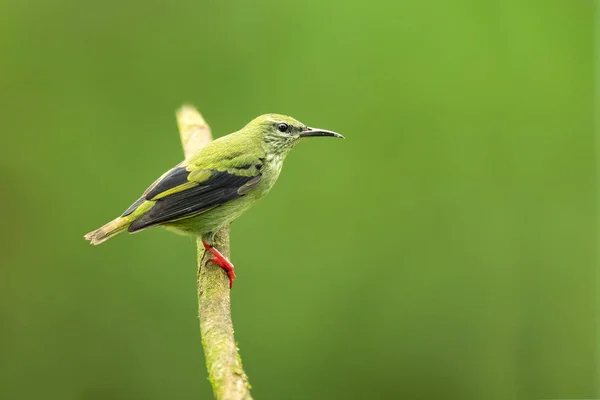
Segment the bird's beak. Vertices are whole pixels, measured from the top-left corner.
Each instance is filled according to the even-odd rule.
[[[335,132],[322,129],[314,128],[307,127],[306,129],[301,132],[299,136],[302,137],[333,137],[345,139],[342,135]]]

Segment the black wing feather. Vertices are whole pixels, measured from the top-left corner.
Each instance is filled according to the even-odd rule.
[[[134,221],[128,229],[130,233],[155,225],[195,215],[214,207],[242,196],[238,191],[241,188],[250,181],[258,177],[250,177],[240,176],[223,171],[214,171],[212,176],[201,184],[183,191],[172,194],[158,200],[152,208],[138,220]],[[146,198],[149,198],[153,190],[147,194]]]
[[[142,196],[131,205],[121,216],[122,217],[124,217],[132,213],[146,200],[145,196]]]
[[[145,194],[145,199],[150,200],[162,193],[188,182],[188,175],[191,173],[184,167],[177,167],[172,169],[169,173]]]
[[[150,200],[161,193],[188,182],[187,178],[190,173],[183,167],[174,167],[164,178],[160,178],[147,188],[142,196],[133,203],[120,217],[124,217],[132,213],[146,200]]]

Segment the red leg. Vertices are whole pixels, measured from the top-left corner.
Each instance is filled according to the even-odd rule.
[[[211,261],[218,265],[226,271],[229,278],[230,288],[232,288],[234,279],[236,278],[234,271],[234,267],[232,263],[215,248],[211,245],[203,241],[203,245],[205,249],[211,253],[215,257]]]

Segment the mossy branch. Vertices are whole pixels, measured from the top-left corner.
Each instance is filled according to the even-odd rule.
[[[197,276],[199,316],[201,336],[209,377],[216,399],[221,400],[252,400],[248,378],[242,367],[241,360],[235,341],[230,308],[230,294],[229,281],[227,275],[222,268],[210,261],[212,256],[204,250],[201,239],[197,238],[198,257],[198,272]],[[192,105],[184,105],[176,113],[181,139],[186,159],[198,151],[212,140],[210,128],[198,111]],[[225,256],[229,258],[230,254],[229,237],[229,225],[217,232],[215,239],[215,247]]]

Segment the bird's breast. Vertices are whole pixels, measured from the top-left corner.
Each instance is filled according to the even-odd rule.
[[[261,191],[260,195],[263,195],[270,190],[275,183],[278,178],[282,168],[284,159],[284,156],[278,155],[266,155],[264,166],[262,172],[261,187]]]

